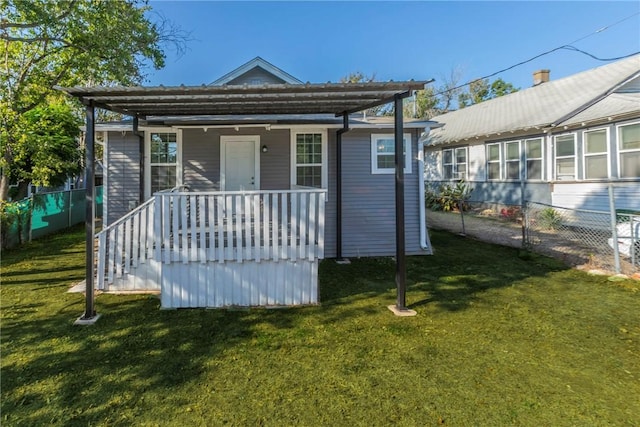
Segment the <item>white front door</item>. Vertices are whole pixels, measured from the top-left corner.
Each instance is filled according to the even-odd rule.
[[[221,189],[224,191],[249,191],[259,189],[259,136],[221,136]]]

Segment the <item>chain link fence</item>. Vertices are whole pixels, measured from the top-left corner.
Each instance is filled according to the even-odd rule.
[[[613,214],[606,212],[564,208],[533,202],[527,202],[523,214],[525,227],[523,245],[528,248],[555,256],[575,265],[582,265],[589,269],[601,270],[631,275],[640,271],[640,216],[630,212],[619,211]]]

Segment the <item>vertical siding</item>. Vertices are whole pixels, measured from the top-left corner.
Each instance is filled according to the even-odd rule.
[[[123,136],[122,132],[108,132],[107,142],[105,150],[107,177],[104,193],[108,204],[105,225],[110,224],[124,215],[137,205],[140,198],[139,190],[140,186],[140,164],[139,139],[131,132],[126,132]]]
[[[343,174],[343,255],[348,257],[371,256],[389,256],[395,254],[395,174],[383,174],[375,175],[371,173],[371,131],[353,130],[343,135],[343,154],[342,158]],[[405,174],[405,233],[407,254],[425,253],[419,248],[419,222],[417,156],[417,136],[415,131],[409,131],[412,135],[412,174]],[[326,246],[327,256],[335,256],[335,131],[330,131],[329,160],[330,184],[327,208]]]

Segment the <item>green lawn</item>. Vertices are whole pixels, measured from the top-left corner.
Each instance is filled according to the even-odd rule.
[[[552,260],[443,233],[432,233],[436,256],[409,258],[407,302],[419,316],[398,319],[385,307],[395,302],[394,267],[392,259],[359,259],[344,267],[326,259],[320,269],[322,306],[290,309],[160,311],[158,297],[99,295],[95,306],[102,316],[95,326],[73,326],[74,320],[83,313],[84,295],[65,293],[69,285],[83,278],[84,249],[82,228],[2,254],[1,319],[1,426],[199,426],[235,425],[420,426],[640,426],[640,281],[614,281],[566,269]]]

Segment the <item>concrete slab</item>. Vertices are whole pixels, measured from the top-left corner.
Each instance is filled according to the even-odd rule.
[[[67,292],[70,293],[84,293],[86,290],[86,280],[84,280],[69,288]]]
[[[395,305],[389,305],[388,308],[391,311],[397,316],[400,317],[410,317],[418,315],[416,314],[418,313],[414,310],[408,309],[400,309]]]
[[[102,315],[98,314],[97,314],[91,318],[87,319],[84,319],[83,316],[79,317],[74,323],[74,325],[80,325],[82,326],[87,325],[91,325],[95,324],[100,317]]]

